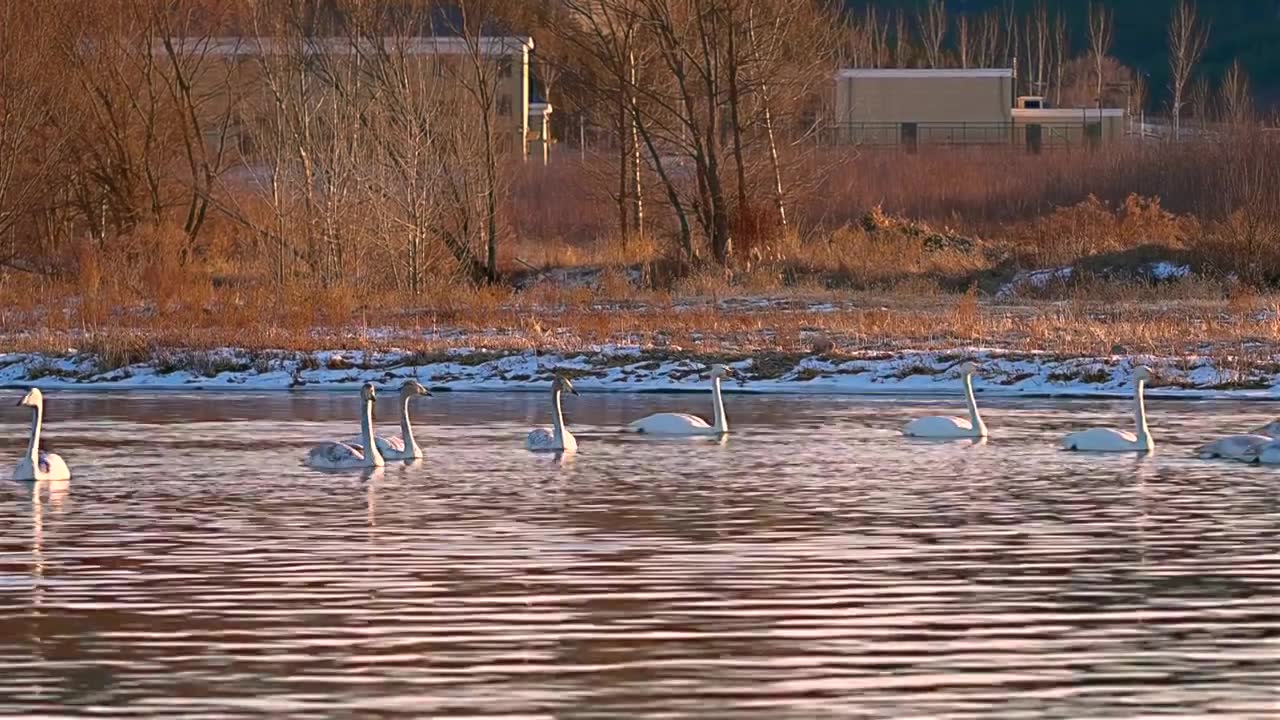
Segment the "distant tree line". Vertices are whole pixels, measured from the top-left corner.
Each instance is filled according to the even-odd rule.
[[[793,230],[789,204],[809,186],[797,169],[806,134],[816,131],[836,67],[981,67],[1017,60],[1022,88],[1062,103],[1144,102],[1144,80],[1111,57],[1120,29],[1103,4],[1090,6],[1086,53],[1072,55],[1068,24],[1045,5],[999,7],[978,15],[951,13],[943,0],[924,3],[915,10],[849,12],[817,0],[418,0],[121,0],[36,2],[0,1],[0,272],[76,278],[142,285],[198,267],[287,288],[301,284],[334,287],[355,283],[420,294],[432,282],[500,283],[515,153],[508,152],[497,128],[499,64],[484,52],[484,38],[498,34],[533,36],[537,80],[560,117],[608,128],[613,141],[597,166],[608,189],[620,242],[660,233],[672,256],[689,266],[749,264],[766,256],[773,240]],[[1169,21],[1170,111],[1176,125],[1186,113],[1243,123],[1253,116],[1248,80],[1238,64],[1214,81],[1197,72],[1209,29],[1184,1]],[[464,47],[440,78],[424,76],[408,49],[413,39],[443,32]],[[227,52],[227,38],[254,52]],[[251,99],[244,89],[247,76],[260,88]]]

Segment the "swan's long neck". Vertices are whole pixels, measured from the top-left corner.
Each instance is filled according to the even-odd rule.
[[[984,435],[986,434],[986,427],[981,418],[977,405],[973,389],[972,376],[966,374],[963,379],[965,388],[965,398],[972,426],[974,430]]]
[[[1136,431],[1139,442],[1145,443],[1150,437],[1145,408],[1144,393],[1145,380],[1137,380],[1135,383],[1135,391],[1134,404]]]
[[[42,425],[43,406],[42,403],[33,407],[32,419],[27,456],[34,467],[38,462],[40,436]]]
[[[405,395],[402,399],[402,405],[400,419],[402,437],[406,451],[416,451],[418,446],[412,432],[412,428],[409,413],[409,407],[412,396]]]
[[[728,425],[721,392],[721,379],[715,376],[712,380],[714,422],[714,431],[720,434],[728,433]]]
[[[561,391],[557,388],[553,393],[553,438],[557,447],[563,447],[564,435],[564,422],[561,404]]]
[[[384,463],[374,441],[373,424],[373,407],[374,403],[372,399],[366,399],[364,403],[361,421],[361,434],[366,460],[370,464],[376,466]]]

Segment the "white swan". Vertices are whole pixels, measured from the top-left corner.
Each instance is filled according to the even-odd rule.
[[[910,437],[929,438],[985,438],[988,434],[987,428],[980,416],[973,391],[972,378],[979,370],[973,362],[965,362],[958,367],[962,377],[969,417],[965,418],[949,416],[934,416],[919,418],[908,423],[903,430],[903,434]]]
[[[1141,366],[1134,371],[1134,406],[1136,433],[1108,428],[1098,428],[1072,433],[1063,438],[1062,443],[1064,449],[1095,452],[1152,452],[1155,445],[1148,429],[1143,394],[1145,384],[1153,378],[1149,368]]]
[[[543,427],[532,430],[527,437],[526,446],[529,450],[537,452],[561,452],[570,453],[576,451],[577,445],[576,439],[565,426],[561,405],[562,392],[578,395],[570,380],[558,375],[551,385],[553,426],[549,428]]]
[[[1280,465],[1280,440],[1274,439],[1269,442],[1263,444],[1259,446],[1256,461],[1262,464],[1271,465]]]
[[[44,452],[39,449],[43,418],[44,406],[41,390],[32,387],[17,405],[21,407],[29,407],[32,411],[32,421],[27,451],[16,466],[12,478],[18,481],[64,481],[70,479],[71,474],[64,460],[57,454]]]
[[[362,410],[361,417],[361,444],[355,444],[339,442],[327,442],[316,445],[308,452],[306,463],[310,467],[322,469],[349,469],[379,467],[385,466],[385,462],[373,440],[372,415],[376,394],[373,384],[367,383],[361,387]]]
[[[681,413],[662,413],[654,414],[632,422],[626,427],[631,432],[659,435],[677,435],[681,436],[702,435],[714,436],[727,434],[729,430],[721,392],[721,382],[723,378],[735,376],[735,371],[731,368],[718,364],[711,366],[709,374],[712,384],[713,414],[713,424],[709,424],[702,418],[694,415]]]
[[[401,405],[400,419],[401,437],[387,436],[375,436],[374,442],[379,452],[385,460],[410,460],[423,458],[423,452],[413,435],[409,414],[410,401],[415,397],[432,395],[429,391],[414,379],[410,379],[402,385],[399,393]],[[363,446],[363,440],[353,439],[346,444]]]
[[[1267,435],[1255,434],[1245,434],[1227,436],[1206,444],[1198,450],[1198,456],[1203,459],[1223,459],[1236,460],[1249,463],[1257,461],[1264,446],[1273,442],[1273,438]]]
[[[1227,459],[1250,463],[1259,461],[1267,445],[1280,437],[1280,421],[1272,421],[1247,434],[1225,436],[1204,445],[1197,451],[1201,459]]]

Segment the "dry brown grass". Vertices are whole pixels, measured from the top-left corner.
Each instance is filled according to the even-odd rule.
[[[1123,147],[1105,152],[1052,153],[1037,157],[1002,151],[928,151],[914,156],[880,151],[828,157],[811,192],[794,202],[792,228],[780,233],[761,217],[738,217],[738,226],[750,229],[752,262],[730,270],[671,262],[673,239],[656,201],[645,236],[617,234],[607,192],[599,190],[599,169],[565,160],[548,168],[524,166],[513,181],[501,266],[511,275],[572,267],[599,270],[571,284],[545,279],[519,291],[507,286],[472,287],[441,270],[418,296],[399,291],[373,256],[356,282],[275,286],[268,254],[236,226],[215,220],[199,248],[188,248],[176,227],[151,228],[127,238],[80,242],[67,261],[74,270],[58,278],[19,273],[0,274],[0,333],[7,349],[91,349],[119,364],[176,348],[200,351],[227,345],[257,350],[400,347],[428,352],[451,347],[574,350],[605,343],[687,347],[711,352],[806,351],[822,336],[837,350],[929,348],[976,344],[1077,355],[1105,354],[1114,349],[1176,355],[1233,348],[1265,353],[1277,347],[1276,300],[1269,294],[1280,274],[1280,143],[1249,145],[1241,141],[1229,146]],[[993,291],[1021,269],[1076,267],[1071,281],[1010,302],[995,302]],[[1178,282],[1149,283],[1125,274],[1153,260],[1187,262],[1199,272]],[[771,304],[743,302],[748,297],[774,297]]]
[[[975,287],[959,295],[905,282],[893,289],[868,291],[828,290],[810,286],[756,295],[714,276],[701,275],[683,282],[675,291],[642,291],[615,277],[595,287],[565,288],[542,286],[523,292],[492,288],[452,289],[426,299],[387,295],[360,298],[340,288],[322,295],[299,291],[281,298],[265,291],[213,290],[207,306],[174,305],[162,314],[144,302],[110,309],[103,322],[86,322],[89,314],[40,302],[6,303],[0,323],[7,350],[63,353],[68,347],[96,353],[111,367],[157,358],[167,353],[235,347],[254,351],[344,349],[381,350],[394,348],[427,353],[462,347],[502,351],[534,349],[572,353],[609,343],[721,353],[808,352],[817,338],[831,341],[835,353],[857,350],[941,349],[975,345],[1076,356],[1107,355],[1120,346],[1125,352],[1164,355],[1270,353],[1280,350],[1277,297],[1220,285],[1212,291],[1197,279],[1151,287],[1097,280],[1069,294],[1065,302],[1026,301],[1010,305],[983,300]],[[44,287],[42,297],[61,297],[59,289]]]

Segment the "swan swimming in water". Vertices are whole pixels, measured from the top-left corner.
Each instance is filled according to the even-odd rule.
[[[1272,421],[1247,434],[1225,436],[1204,445],[1197,451],[1201,459],[1227,459],[1250,463],[1259,461],[1265,446],[1280,437],[1280,421]]]
[[[1198,456],[1203,459],[1223,459],[1236,460],[1249,463],[1258,461],[1264,446],[1275,440],[1270,436],[1258,434],[1244,434],[1227,436],[1203,445],[1198,451]]]
[[[549,428],[541,427],[530,431],[525,442],[527,449],[537,452],[558,452],[571,453],[577,450],[577,440],[565,426],[561,405],[562,392],[578,395],[570,380],[562,376],[556,376],[551,386],[553,426]]]
[[[64,481],[70,479],[71,474],[64,460],[58,454],[42,452],[39,447],[43,420],[44,404],[41,390],[32,387],[16,405],[32,409],[32,421],[27,451],[16,466],[12,478],[18,481]]]
[[[919,418],[908,423],[903,430],[903,434],[910,437],[947,439],[984,438],[988,435],[987,427],[980,417],[973,390],[972,378],[978,371],[978,367],[973,362],[965,362],[958,367],[962,377],[969,417],[965,418],[950,416],[935,416]]]
[[[702,418],[694,415],[681,413],[658,413],[634,421],[627,426],[627,431],[647,434],[689,436],[699,435],[720,436],[727,434],[729,430],[721,392],[721,382],[723,378],[736,376],[733,369],[719,364],[711,366],[709,374],[712,384],[713,412],[713,424],[709,424]]]
[[[314,446],[307,455],[306,464],[311,467],[321,469],[350,469],[380,467],[386,465],[373,439],[372,414],[376,393],[374,386],[370,383],[365,383],[361,389],[362,410],[361,415],[361,443],[326,442]]]
[[[400,421],[401,437],[387,436],[375,436],[374,441],[379,452],[385,460],[410,460],[423,458],[423,451],[414,438],[409,415],[410,400],[420,396],[431,396],[430,392],[416,380],[411,379],[402,384],[399,395],[401,404]],[[363,440],[351,440],[347,444],[355,446],[364,446]]]
[[[1136,433],[1108,428],[1098,428],[1072,433],[1063,438],[1062,445],[1064,449],[1094,452],[1153,452],[1154,444],[1148,428],[1143,393],[1144,385],[1153,378],[1150,368],[1139,366],[1134,373],[1134,406]]]

